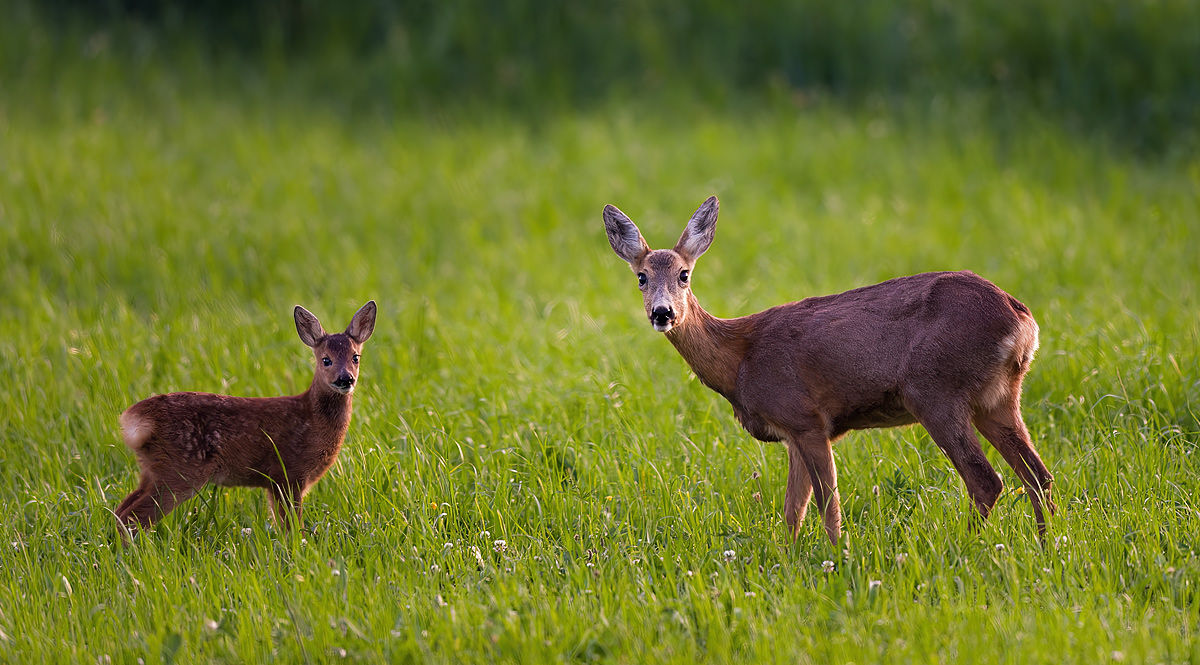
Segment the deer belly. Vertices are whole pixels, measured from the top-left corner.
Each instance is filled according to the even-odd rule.
[[[830,419],[832,423],[832,436],[837,436],[849,430],[896,427],[916,423],[917,419],[908,410],[897,396],[886,398],[878,402],[855,406],[835,415]]]
[[[735,405],[734,408],[735,415],[739,422],[748,433],[756,439],[766,442],[776,442],[784,440],[784,436],[773,426],[766,420]]]

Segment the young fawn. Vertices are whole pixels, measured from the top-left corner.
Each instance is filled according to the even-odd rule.
[[[335,462],[351,420],[352,394],[358,377],[361,348],[373,332],[377,307],[372,300],[359,309],[344,333],[327,334],[315,316],[299,305],[293,312],[299,338],[313,350],[317,365],[311,387],[301,395],[265,398],[248,398],[193,392],[182,392],[154,396],[130,406],[120,417],[125,443],[136,454],[141,470],[140,484],[116,508],[117,519],[128,528],[148,527],[208,484],[266,488],[277,522],[286,529],[288,508],[300,526],[303,496]]]
[[[672,250],[651,250],[634,223],[613,205],[605,206],[603,216],[610,246],[637,274],[647,316],[655,330],[664,333],[703,384],[727,398],[742,426],[758,440],[786,442],[789,464],[784,519],[796,536],[811,497],[822,512],[828,538],[836,545],[841,532],[841,510],[831,443],[848,431],[921,423],[956,467],[981,517],[986,518],[1002,491],[1003,483],[984,455],[971,423],[992,443],[1026,486],[1040,533],[1045,534],[1044,507],[1054,514],[1050,494],[1052,477],[1033,446],[1020,413],[1021,384],[1038,346],[1038,328],[1028,308],[987,280],[967,271],[928,273],[899,278],[833,295],[809,298],[732,320],[713,317],[700,307],[690,287],[694,263],[713,243],[719,205],[715,196],[700,205]]]

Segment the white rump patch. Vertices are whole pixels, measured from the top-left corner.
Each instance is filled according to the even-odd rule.
[[[1003,370],[999,373],[994,375],[982,388],[975,402],[978,407],[985,411],[992,411],[1007,402],[1011,397],[1012,377]]]
[[[1037,324],[1030,317],[1020,317],[1020,323],[1015,330],[1000,341],[998,357],[999,364],[998,372],[981,388],[975,404],[985,410],[995,409],[1014,397],[1012,393],[1013,387],[1028,370],[1039,345]]]
[[[143,416],[136,415],[127,410],[120,415],[120,423],[123,430],[123,437],[127,446],[132,450],[140,449],[152,433],[152,422]]]

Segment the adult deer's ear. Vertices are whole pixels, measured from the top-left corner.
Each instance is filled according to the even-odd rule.
[[[603,213],[603,217],[606,231],[611,247],[617,255],[631,265],[649,252],[650,248],[633,222],[623,213],[613,205],[605,205]]]
[[[714,240],[719,208],[719,202],[716,196],[711,196],[699,207],[687,224],[674,250],[687,260],[693,262],[709,248]]]

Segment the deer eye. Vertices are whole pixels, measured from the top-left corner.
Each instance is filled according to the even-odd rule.
[[[644,287],[647,283],[647,277],[645,273],[638,273],[638,277],[639,287]]]
[[[680,272],[679,279],[681,283],[687,283],[689,279],[689,271],[685,269]]]
[[[360,356],[358,354],[354,354],[352,360],[355,365],[358,365]]]
[[[325,357],[322,359],[323,365],[327,367],[332,365],[332,361],[329,357]]]

